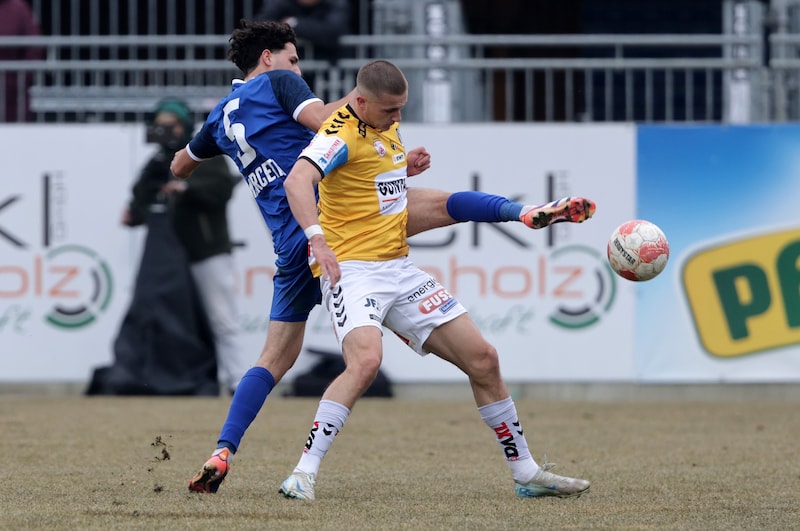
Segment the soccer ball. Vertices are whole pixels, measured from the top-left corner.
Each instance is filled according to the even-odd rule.
[[[663,271],[667,263],[669,255],[669,244],[662,230],[656,225],[651,222],[643,220],[632,220],[624,223],[615,229],[608,241],[607,254],[610,265],[615,272],[624,278],[633,281],[645,281],[653,278]]]

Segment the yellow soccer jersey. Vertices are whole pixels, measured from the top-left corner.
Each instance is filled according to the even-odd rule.
[[[334,112],[300,156],[314,164],[323,176],[319,186],[319,217],[328,244],[340,260],[384,261],[408,255],[406,236],[407,211],[406,176],[406,155],[396,124],[387,131],[380,132],[358,119],[348,104]],[[312,269],[316,276],[321,272],[312,259]]]

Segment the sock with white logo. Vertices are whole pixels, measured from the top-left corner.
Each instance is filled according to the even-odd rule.
[[[328,400],[321,400],[302,455],[294,471],[317,474],[323,458],[330,447],[335,437],[342,428],[350,413],[348,408],[338,403]]]
[[[531,455],[512,398],[508,397],[506,399],[479,407],[478,410],[483,420],[494,432],[499,446],[503,452],[509,466],[515,482],[522,484],[528,483],[540,468]]]

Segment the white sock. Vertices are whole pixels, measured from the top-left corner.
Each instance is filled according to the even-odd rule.
[[[296,467],[294,472],[303,472],[317,475],[321,462],[336,436],[343,426],[350,413],[348,408],[338,403],[327,400],[321,400],[302,455]]]
[[[512,398],[509,397],[500,401],[479,407],[478,410],[483,420],[494,432],[499,446],[503,452],[515,482],[525,484],[531,480],[538,470],[539,466],[531,456]]]

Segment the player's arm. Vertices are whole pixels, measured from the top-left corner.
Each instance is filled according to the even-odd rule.
[[[277,70],[266,73],[270,78],[275,97],[285,112],[291,116],[297,122],[316,133],[334,111],[346,103],[355,89],[342,98],[326,104],[312,92],[310,88],[300,75],[285,70]]]
[[[186,148],[181,148],[174,156],[170,165],[170,170],[175,177],[182,179],[187,179],[202,163],[202,161],[198,161],[192,158],[188,153]]]
[[[216,144],[211,134],[207,122],[184,148],[176,152],[170,165],[170,170],[174,176],[180,179],[186,179],[206,160],[210,159],[223,153]]]
[[[316,132],[334,111],[346,103],[351,94],[349,94],[344,97],[333,102],[325,104],[321,101],[317,101],[306,106],[297,116],[297,121],[306,127]]]
[[[322,269],[322,276],[330,281],[331,286],[335,286],[341,276],[339,265],[334,253],[327,244],[318,218],[315,185],[320,182],[322,176],[319,168],[307,159],[300,157],[284,181],[284,188],[292,213],[309,240],[313,257]]]

